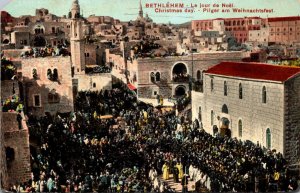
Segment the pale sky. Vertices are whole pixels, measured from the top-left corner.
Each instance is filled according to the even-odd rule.
[[[187,22],[191,20],[202,19],[208,19],[217,18],[254,16],[267,17],[290,16],[298,16],[300,13],[300,0],[142,0],[142,4],[144,13],[148,13],[153,20],[158,23],[166,23],[170,21],[172,23],[180,23]],[[136,19],[138,12],[139,0],[79,0],[80,6],[84,16],[86,17],[93,14],[100,16],[111,16],[122,21],[127,21]],[[59,16],[68,15],[71,5],[73,0],[0,0],[0,6],[2,10],[8,11],[12,16],[16,17],[22,15],[35,15],[35,9],[41,8],[45,8],[49,10],[49,12]],[[200,3],[205,4],[211,4],[211,9],[213,4],[232,3],[234,4],[235,8],[243,8],[247,9],[252,8],[265,9],[274,9],[273,13],[221,13],[221,9],[219,13],[203,12],[199,6]],[[190,7],[192,3],[198,5],[194,13],[156,13],[154,8],[146,8],[146,3],[168,3],[166,2],[175,3],[184,3],[184,7]]]

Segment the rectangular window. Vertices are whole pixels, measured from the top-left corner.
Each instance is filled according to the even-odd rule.
[[[40,95],[34,95],[33,98],[33,106],[36,107],[40,107],[41,105],[41,100]]]
[[[157,97],[159,94],[159,88],[153,88],[152,91],[152,97]]]

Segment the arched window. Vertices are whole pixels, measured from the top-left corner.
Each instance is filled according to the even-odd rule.
[[[262,102],[265,103],[266,103],[267,99],[266,92],[266,88],[267,87],[263,86],[262,93]]]
[[[227,83],[228,82],[224,81],[224,96],[227,96]]]
[[[157,71],[155,75],[156,81],[160,81],[160,73],[158,72]]]
[[[96,83],[93,83],[93,88],[96,88]]]
[[[243,90],[241,82],[239,85],[239,99],[242,99],[243,97]]]
[[[54,90],[54,93],[53,91],[49,93],[48,94],[48,103],[59,103],[60,102],[60,98],[57,92],[56,94]]]
[[[215,111],[211,110],[211,125],[214,125],[214,112]]]
[[[150,75],[151,82],[155,82],[155,76],[154,72],[151,72]]]
[[[243,137],[242,136],[243,129],[242,120],[239,120],[238,123],[238,133],[239,137]]]
[[[57,81],[58,79],[58,72],[56,68],[53,70],[53,78],[52,76],[53,80],[53,81]]]
[[[229,113],[228,108],[226,104],[225,103],[222,107],[222,113],[228,114]]]
[[[201,71],[199,69],[197,72],[197,80],[201,80],[202,79],[201,75]]]
[[[37,69],[34,68],[32,71],[33,80],[34,78],[36,80],[38,77],[37,73]]]
[[[52,71],[53,70],[49,69],[47,71],[47,78],[50,80],[52,80],[52,75],[53,77],[52,72]]]
[[[212,78],[211,80],[211,91],[213,91],[214,87],[214,83]]]
[[[269,150],[271,147],[271,132],[269,128],[267,128],[266,133],[266,145]]]

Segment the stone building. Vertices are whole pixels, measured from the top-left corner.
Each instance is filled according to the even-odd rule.
[[[83,26],[85,22],[80,16],[80,6],[78,0],[74,0],[72,4],[71,11],[71,27],[70,25],[71,30],[70,34],[71,54],[71,59],[72,69],[74,74],[72,74],[72,88],[74,96],[79,91],[99,91],[103,89],[108,89],[109,91],[112,87],[112,80],[111,75],[106,73],[96,74],[86,74],[85,70],[88,64],[96,65],[100,63],[101,53],[99,47],[96,45],[89,45],[85,43],[85,35],[83,32]]]
[[[7,112],[2,112],[2,120],[1,124],[2,126],[2,131],[4,135],[5,157],[0,159],[6,159],[7,175],[6,181],[4,181],[4,188],[8,188],[9,185],[14,184],[28,182],[31,178],[30,152],[29,145],[29,132],[25,121],[22,121],[23,129],[19,130],[18,126],[17,117],[17,113]]]
[[[1,127],[0,132],[0,189],[3,189],[8,187],[8,179],[7,181],[8,176],[7,171],[7,167],[5,151],[4,135],[4,131],[3,127]],[[1,110],[0,113],[0,120],[2,124],[3,118],[3,114]]]
[[[300,21],[300,16],[292,16],[288,17],[280,17],[264,18],[256,17],[234,18],[222,18],[207,20],[193,20],[191,25],[194,32],[201,31],[213,30],[220,31],[224,30],[230,32],[231,32],[232,36],[236,38],[239,43],[243,43],[247,41],[256,41],[265,44],[290,44],[295,43],[300,41],[300,29],[299,25]]]
[[[46,45],[50,45],[54,46],[65,43],[69,38],[69,20],[65,20],[65,18],[56,16],[52,14],[46,9],[36,9],[36,16],[25,15],[17,18],[13,18],[12,21],[6,24],[6,28],[1,33],[7,33],[11,34],[11,39],[6,39],[10,44],[14,45],[16,49],[22,48],[26,46],[44,47]]]
[[[243,18],[221,18],[206,20],[193,20],[191,24],[192,30],[197,31],[207,31],[211,30],[220,31],[227,31],[231,32],[232,36],[236,38],[237,42],[242,43],[248,41],[249,34],[249,30],[260,30],[261,26],[265,26],[265,20],[259,17],[247,17]]]
[[[280,152],[288,159],[290,164],[298,164],[300,156],[299,130],[300,122],[300,68],[287,67],[256,63],[221,62],[221,63],[207,70],[203,75],[204,83],[203,92],[192,92],[192,120],[198,119],[201,122],[204,129],[211,134],[221,133],[221,135],[227,135],[243,140],[249,140],[255,143],[259,143],[263,146],[269,149],[275,149]]]
[[[23,119],[21,122],[21,130],[17,121],[17,112],[2,112],[2,108],[0,114],[1,119],[0,140],[0,178],[1,182],[0,184],[0,188],[8,189],[10,185],[18,183],[22,183],[26,182],[31,178],[30,159],[29,138],[29,134],[24,115],[22,115]],[[18,81],[12,80],[2,80],[1,83],[1,100],[5,100],[10,98],[14,94],[16,96],[20,97],[19,86]]]
[[[249,37],[248,41],[251,42],[256,42],[267,46],[269,42],[268,39],[270,34],[269,33],[269,28],[267,27],[263,28],[259,29],[261,30],[249,30]]]
[[[202,85],[202,75],[204,71],[213,66],[217,64],[221,61],[240,61],[243,56],[243,52],[210,52],[204,53],[195,53],[191,55],[185,56],[176,56],[149,58],[139,58],[136,60],[137,72],[137,84],[138,96],[140,99],[145,98],[155,99],[157,95],[161,95],[162,97],[167,99],[168,97],[173,96],[178,97],[188,93],[190,89],[189,82],[191,78],[198,82]],[[133,63],[136,61],[134,59]]]
[[[34,58],[23,59],[21,62],[22,65],[21,70],[23,78],[23,84],[25,95],[26,101],[25,99],[27,109],[32,113],[38,115],[42,115],[47,112],[51,114],[55,114],[57,112],[69,112],[73,111],[73,100],[72,81],[71,64],[70,57],[65,57],[60,56],[56,57]]]
[[[291,17],[281,17],[267,18],[267,25],[269,29],[269,33],[270,33],[268,40],[271,43],[291,44],[293,43],[300,42],[300,26],[299,28],[300,22],[300,16],[295,16]]]

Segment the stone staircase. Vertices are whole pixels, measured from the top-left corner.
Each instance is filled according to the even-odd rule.
[[[186,106],[185,107],[185,108],[179,112],[179,115],[183,115],[187,113],[189,110],[190,112],[192,105],[191,107],[191,103],[190,103]]]

